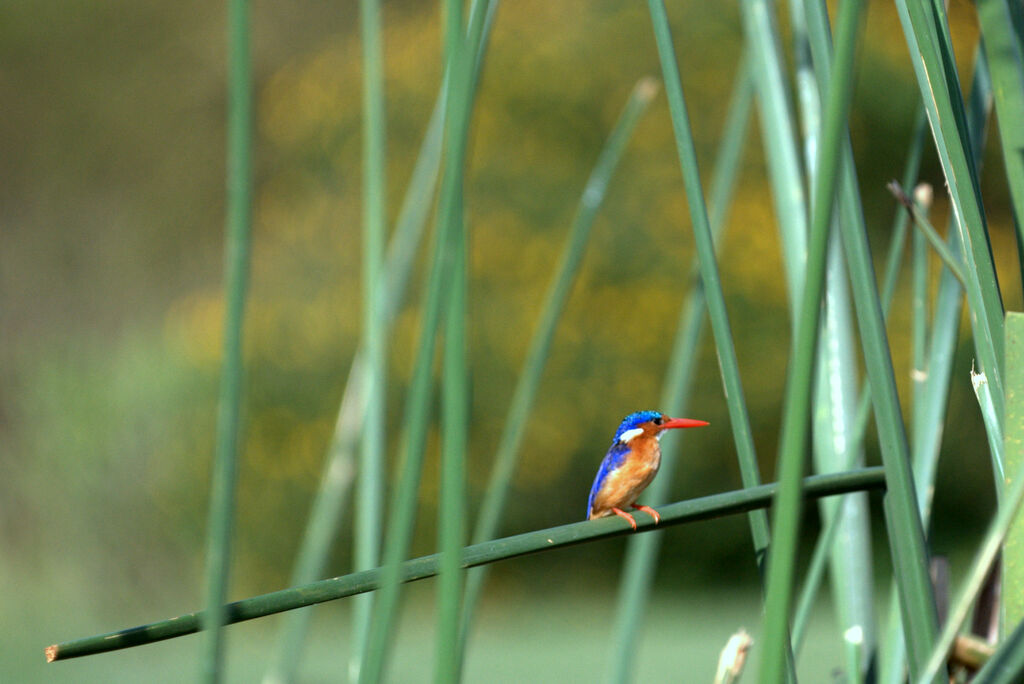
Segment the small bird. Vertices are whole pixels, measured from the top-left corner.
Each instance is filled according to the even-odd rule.
[[[652,508],[634,503],[638,496],[653,480],[659,470],[661,457],[659,441],[665,430],[679,428],[701,427],[710,424],[705,421],[681,418],[670,418],[656,411],[638,411],[625,417],[615,433],[613,443],[601,463],[589,495],[587,506],[587,520],[614,514],[628,520],[634,530],[638,528],[634,517],[623,510],[627,506],[646,512],[654,518],[655,524],[660,523],[660,515]]]

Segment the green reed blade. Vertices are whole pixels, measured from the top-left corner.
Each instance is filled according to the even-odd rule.
[[[642,617],[646,608],[661,542],[662,535],[654,534],[631,538],[628,544],[618,595],[612,642],[613,654],[609,677],[610,682],[627,682],[632,674]],[[750,57],[746,54],[739,64],[710,187],[710,223],[715,243],[720,244],[743,150],[752,104],[754,89]],[[683,305],[659,405],[669,415],[686,415],[703,329],[706,305],[703,287],[695,275],[700,266],[694,262],[691,267],[695,282]],[[659,476],[645,492],[645,499],[654,504],[665,501],[681,456],[678,435],[668,433],[662,440],[662,459]]]
[[[227,145],[227,212],[226,216],[224,354],[218,404],[216,444],[212,475],[206,562],[206,627],[208,634],[203,646],[202,679],[207,682],[220,682],[224,648],[223,633],[220,628],[227,620],[223,607],[227,600],[234,512],[243,382],[242,331],[248,278],[252,205],[252,87],[249,39],[249,6],[247,0],[230,0],[228,8],[228,49],[229,55]]]
[[[585,186],[553,279],[549,289],[514,391],[473,535],[473,542],[479,543],[494,537],[498,530],[517,462],[518,453],[557,326],[579,269],[595,218],[605,198],[608,185],[637,124],[658,91],[657,81],[652,78],[644,78],[637,83],[604,146]],[[463,614],[463,632],[459,648],[464,650],[473,618],[487,574],[487,568],[483,567],[472,571],[467,575]]]
[[[944,8],[924,0],[897,0],[897,6],[948,188],[965,254],[968,302],[973,313],[971,320],[979,362],[992,387],[992,396],[997,415],[1002,416],[1003,388],[1001,369],[1003,336],[1003,312],[1001,296],[990,249],[977,176],[977,165],[973,161],[963,102],[960,96],[960,84],[951,47]]]
[[[548,528],[473,545],[463,549],[460,567],[469,568],[527,555],[634,533],[627,522],[616,516]],[[386,569],[382,567],[316,582],[238,601],[223,607],[228,625],[383,588]],[[205,625],[202,612],[194,612],[142,626],[48,646],[44,651],[49,662],[123,649],[195,633]],[[660,507],[661,524],[641,516],[637,517],[638,533],[649,532],[669,526],[740,514],[770,506],[777,488],[775,483],[681,501]],[[834,474],[807,477],[803,491],[807,498],[838,495],[852,491],[885,489],[884,469],[875,467]],[[399,581],[410,582],[436,576],[440,562],[439,553],[403,562],[400,566]]]

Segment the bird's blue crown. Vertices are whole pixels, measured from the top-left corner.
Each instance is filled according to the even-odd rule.
[[[629,430],[635,429],[644,423],[654,420],[662,415],[659,411],[646,410],[648,411],[640,411],[632,413],[625,417],[619,426],[614,436],[614,441],[618,442],[623,433]]]

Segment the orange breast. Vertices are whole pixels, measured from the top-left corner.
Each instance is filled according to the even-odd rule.
[[[622,509],[627,508],[636,501],[641,492],[649,485],[656,475],[660,466],[660,451],[656,439],[643,436],[634,439],[633,450],[618,469],[610,473],[594,499],[590,518],[599,517],[611,514],[613,507]]]

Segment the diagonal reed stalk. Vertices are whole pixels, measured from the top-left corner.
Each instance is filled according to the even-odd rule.
[[[422,326],[412,378],[406,399],[406,419],[403,444],[404,460],[386,537],[382,588],[376,604],[359,674],[359,682],[379,682],[382,678],[400,598],[400,568],[410,543],[418,501],[416,496],[420,479],[429,419],[433,364],[437,331],[443,312],[446,285],[451,288],[451,273],[457,262],[458,243],[450,233],[461,228],[461,168],[464,160],[471,110],[475,95],[476,73],[472,66],[479,61],[479,51],[484,44],[482,36],[492,14],[488,2],[480,2],[471,8],[466,50],[477,48],[478,52],[449,64],[446,109],[446,169],[442,186],[434,252],[429,272],[422,317]]]
[[[661,543],[662,535],[655,534],[631,538],[628,544],[618,596],[612,642],[613,653],[609,682],[628,682],[632,671],[642,616],[647,605]],[[735,184],[749,122],[754,90],[751,60],[746,54],[740,62],[731,97],[711,183],[709,219],[715,244],[720,242]],[[690,268],[694,283],[683,304],[659,406],[670,415],[683,415],[687,412],[699,347],[703,334],[706,303],[702,285],[697,275],[699,264],[693,263]],[[645,492],[646,499],[655,503],[665,502],[680,456],[678,435],[670,433],[662,441],[663,456],[659,476]]]
[[[224,645],[221,627],[227,620],[223,607],[227,600],[234,512],[243,382],[242,331],[248,277],[252,207],[251,139],[252,135],[252,92],[249,39],[249,0],[230,0],[228,11],[228,48],[229,54],[227,144],[227,201],[225,263],[225,285],[227,306],[225,311],[224,350],[218,405],[216,448],[212,475],[206,570],[206,599],[205,628],[209,631],[203,645],[202,680],[213,683],[221,680]]]
[[[378,288],[382,288],[382,277],[386,225],[386,121],[380,9],[379,0],[360,0],[360,20],[363,66],[363,326],[362,348],[365,352],[365,411],[358,471],[357,503],[353,531],[353,564],[356,571],[379,565],[384,493],[386,444],[385,427],[386,392],[386,339],[383,307],[379,306]],[[349,679],[354,680],[358,674],[363,642],[369,626],[373,595],[357,597],[353,606],[352,627],[353,645],[349,658]]]
[[[746,487],[756,486],[760,480],[747,411],[718,270],[714,252],[714,246],[699,176],[695,150],[666,12],[662,0],[648,0],[671,114],[679,158],[689,205],[703,286],[719,359],[725,393],[727,398],[731,425],[740,463],[741,476]],[[766,517],[753,514],[750,519],[758,563],[768,546],[768,531]]]
[[[785,670],[785,654],[789,646],[788,623],[799,531],[802,475],[805,461],[806,433],[824,279],[829,230],[840,165],[842,135],[851,97],[853,60],[863,4],[855,0],[848,0],[840,9],[837,47],[830,88],[821,88],[827,95],[811,208],[811,228],[809,233],[806,272],[787,380],[778,471],[780,488],[773,520],[773,547],[768,559],[767,586],[760,677],[761,682],[782,682]]]
[[[702,280],[718,358],[742,480],[746,487],[755,487],[760,481],[760,477],[749,418],[714,250],[714,245],[706,209],[693,138],[666,11],[662,0],[649,0],[648,4],[659,54],[676,144],[688,202]],[[755,561],[761,569],[769,543],[768,517],[762,512],[748,515],[755,551]]]
[[[615,516],[592,521],[585,521],[539,530],[465,547],[461,555],[461,567],[469,568],[522,556],[635,533],[627,522]],[[383,588],[386,568],[376,568],[246,599],[224,606],[226,624],[232,624]],[[119,650],[195,633],[205,625],[202,612],[194,612],[147,625],[48,646],[45,651],[48,662]],[[770,507],[777,484],[767,484],[660,506],[661,523],[656,526],[652,518],[637,517],[638,532],[643,533],[673,525],[706,520]],[[852,491],[885,489],[884,469],[873,467],[848,472],[807,477],[803,490],[806,497],[813,498],[843,494]],[[404,583],[437,576],[440,562],[438,553],[402,563],[399,569],[399,580]]]
[[[921,237],[920,249],[924,249],[926,241],[940,258],[945,267],[955,276],[962,286],[966,286],[966,277],[959,258],[954,257],[950,249],[927,218],[921,211],[914,200],[907,196],[902,187],[896,181],[892,181],[887,186],[890,191],[905,208],[919,232],[915,237],[915,250],[917,243],[917,237]],[[915,270],[915,279],[919,278],[923,280],[926,276],[926,271],[922,270],[920,274]],[[915,261],[915,269],[924,268]],[[915,298],[920,294],[915,291]],[[922,303],[924,296],[921,292]]]
[[[648,76],[637,83],[604,146],[585,186],[553,279],[549,289],[514,391],[473,535],[474,544],[486,541],[496,536],[512,481],[523,436],[558,323],[578,272],[594,220],[603,202],[611,178],[638,122],[657,92],[657,81]],[[463,607],[462,634],[459,647],[464,653],[476,608],[487,574],[487,567],[481,567],[468,573]]]

